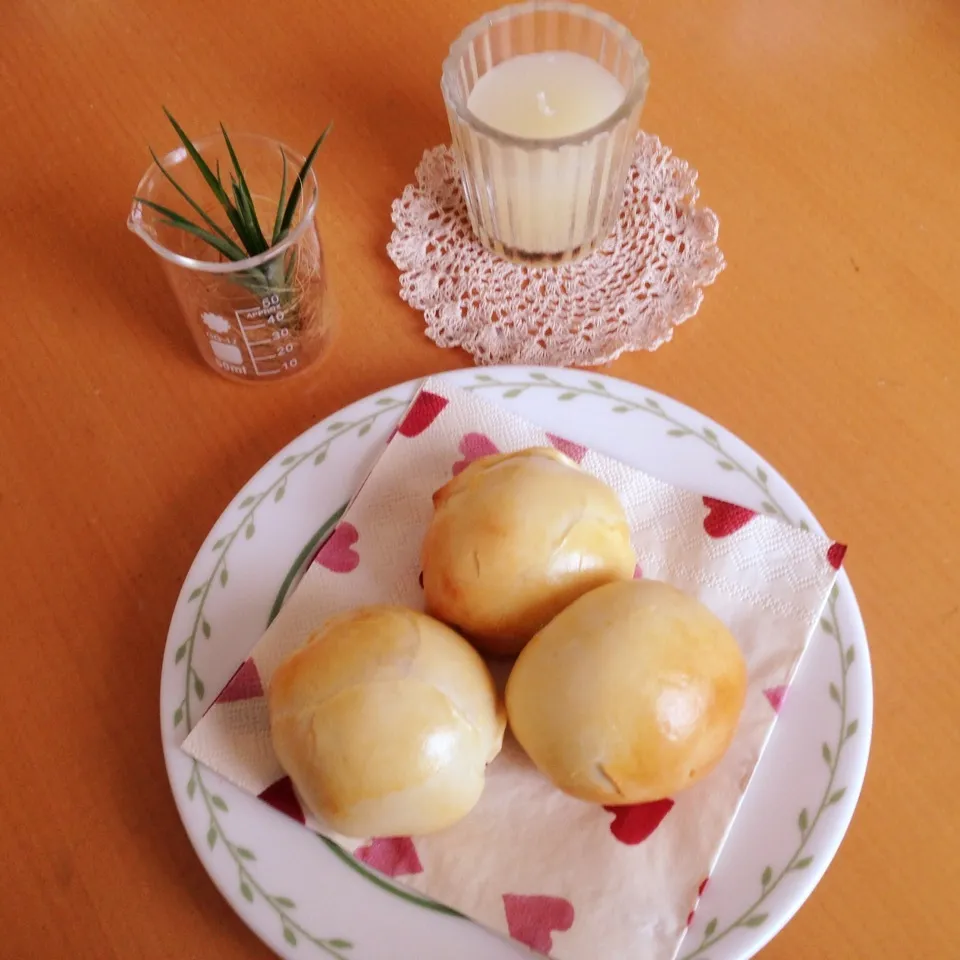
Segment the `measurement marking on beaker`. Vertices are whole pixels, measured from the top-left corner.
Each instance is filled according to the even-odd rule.
[[[279,374],[297,366],[298,360],[292,355],[297,346],[289,340],[291,332],[285,327],[277,327],[286,318],[278,295],[274,294],[262,300],[260,307],[234,310],[237,324],[255,375],[259,377]]]
[[[255,375],[259,376],[263,375],[263,371],[260,370],[250,342],[248,338],[245,326],[239,315],[239,311],[237,311],[237,316],[239,328],[244,341],[246,345],[248,354],[251,360]]]

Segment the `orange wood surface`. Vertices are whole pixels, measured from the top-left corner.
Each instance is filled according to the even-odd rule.
[[[440,63],[458,30],[485,10],[482,0],[429,3],[410,0],[204,0],[7,0],[0,52],[0,271],[4,336],[0,364],[0,497],[3,777],[0,789],[0,955],[7,959],[262,958],[269,952],[231,911],[202,870],[178,821],[158,740],[158,681],[168,621],[184,575],[209,528],[243,482],[282,445],[347,402],[407,378],[470,363],[466,354],[438,349],[422,335],[422,319],[399,300],[396,270],[385,255],[391,201],[409,180],[423,150],[448,136],[439,87]],[[643,124],[699,169],[702,200],[721,217],[720,244],[728,263],[699,313],[661,351],[620,359],[608,372],[670,394],[709,414],[751,443],[785,474],[834,536],[851,544],[847,565],[868,626],[877,695],[874,747],[861,805],[835,863],[797,918],[761,953],[765,960],[920,960],[953,957],[960,941],[958,803],[960,780],[960,8],[953,0],[647,0],[610,0],[605,7],[632,27],[652,61],[652,83]],[[330,118],[336,127],[318,162],[322,228],[343,327],[329,360],[288,383],[257,389],[229,383],[202,365],[152,253],[125,229],[128,205],[149,154],[174,146],[163,104],[192,132],[212,131],[217,123],[274,136],[304,151]]]

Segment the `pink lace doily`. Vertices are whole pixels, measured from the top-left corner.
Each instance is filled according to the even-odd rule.
[[[719,218],[709,209],[697,208],[696,171],[675,156],[655,136],[640,133],[616,230],[593,255],[562,267],[534,268],[508,262],[491,254],[475,239],[466,210],[451,148],[442,145],[426,151],[416,171],[416,179],[392,205],[393,234],[386,250],[400,271],[401,298],[425,314],[427,336],[443,347],[463,347],[481,364],[592,366],[607,363],[628,350],[653,350],[672,337],[673,328],[698,312],[705,288],[726,265],[717,244]]]

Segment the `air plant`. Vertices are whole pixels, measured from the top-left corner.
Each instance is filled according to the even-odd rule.
[[[184,130],[168,110],[163,109],[183,145],[217,202],[223,209],[232,232],[220,226],[177,181],[151,148],[150,153],[159,170],[202,221],[202,225],[167,207],[138,196],[135,200],[160,214],[162,225],[182,230],[203,241],[227,260],[238,262],[258,256],[281,244],[289,233],[300,201],[304,182],[312,164],[332,125],[328,125],[316,141],[288,189],[288,164],[286,155],[281,148],[282,168],[279,198],[271,230],[266,233],[260,223],[249,187],[238,157],[224,125],[219,125],[233,168],[226,183],[217,164],[215,170],[205,161]],[[296,252],[293,246],[290,256],[276,259],[237,273],[237,280],[259,297],[277,294],[285,301],[292,293],[292,284],[296,269]]]

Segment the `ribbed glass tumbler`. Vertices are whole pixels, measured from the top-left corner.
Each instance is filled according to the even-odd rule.
[[[443,67],[442,84],[463,191],[473,229],[483,245],[501,257],[536,266],[561,264],[592,253],[613,230],[620,207],[649,81],[649,65],[641,46],[626,28],[608,16],[580,4],[536,0],[503,8],[470,25],[452,45]]]

